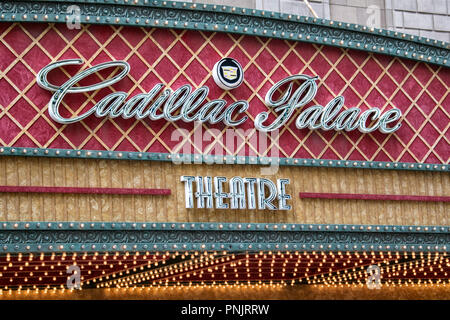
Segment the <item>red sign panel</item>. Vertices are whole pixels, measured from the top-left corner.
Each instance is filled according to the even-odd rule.
[[[181,139],[174,138],[176,129],[185,129],[190,135],[191,153],[217,153],[219,143],[224,154],[270,156],[276,153],[278,157],[438,163],[448,163],[450,154],[450,97],[448,88],[450,73],[448,68],[366,52],[307,43],[233,34],[196,31],[91,25],[83,26],[82,30],[68,30],[65,25],[37,23],[30,24],[4,23],[0,25],[0,142],[2,146],[174,153]],[[110,87],[91,92],[65,95],[60,112],[68,117],[85,112],[109,93],[123,91],[131,96],[147,92],[159,82],[174,90],[189,83],[194,89],[206,84],[209,88],[208,100],[223,99],[230,103],[239,100],[249,101],[248,120],[238,127],[245,133],[238,135],[236,147],[230,147],[226,140],[226,126],[222,123],[214,125],[203,124],[203,130],[214,128],[211,132],[215,139],[202,140],[201,146],[194,146],[194,123],[177,122],[98,117],[93,115],[77,123],[65,125],[53,121],[48,112],[48,103],[53,93],[37,86],[36,74],[51,62],[76,58],[83,58],[85,68],[109,61],[124,60],[130,64],[131,70],[124,79]],[[402,110],[401,127],[392,134],[384,134],[378,131],[364,134],[358,131],[344,132],[298,129],[295,124],[299,109],[280,130],[277,138],[269,137],[267,148],[261,150],[254,146],[253,135],[258,135],[253,123],[255,116],[264,111],[270,112],[269,120],[275,118],[274,109],[266,106],[264,99],[267,91],[278,81],[295,74],[319,76],[317,94],[311,104],[325,105],[335,97],[341,95],[345,98],[345,108],[358,107],[364,110],[376,107],[384,111],[396,108]],[[232,57],[242,65],[245,74],[243,83],[236,89],[225,91],[216,85],[212,76],[213,65],[223,57]],[[62,84],[80,70],[75,67],[68,67],[52,72],[52,82]],[[91,81],[98,82],[112,74],[99,72]]]

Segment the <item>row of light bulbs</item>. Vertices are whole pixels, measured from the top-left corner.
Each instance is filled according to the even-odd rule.
[[[445,276],[443,277],[448,277],[448,272],[445,271],[444,267],[448,268],[450,267],[450,263],[447,253],[435,253],[434,256],[430,254],[425,258],[422,254],[420,260],[411,261],[407,261],[390,267],[388,263],[387,265],[380,267],[380,279],[387,279],[386,282],[389,283],[394,280],[388,278],[395,278],[400,276],[405,277],[409,274],[416,278],[418,273],[422,273],[425,277],[427,274],[426,267],[433,277],[438,275],[437,270]],[[358,282],[365,283],[365,279],[367,275],[365,268],[361,267],[359,270],[353,269],[351,273],[349,273],[345,270],[344,274],[329,275],[327,278],[322,273],[322,279],[316,282],[319,283],[326,285],[349,285],[354,282]],[[407,280],[398,279],[398,281],[406,281],[408,284]],[[398,272],[403,269],[402,273]],[[417,281],[421,281],[420,277]],[[436,279],[435,282],[441,279]],[[317,284],[314,281],[312,284]]]
[[[177,283],[169,286],[165,285],[148,286],[138,286],[114,288],[104,288],[108,292],[120,292],[137,291],[141,292],[146,291],[165,291],[211,289],[248,289],[252,290],[259,289],[270,289],[271,291],[295,285],[293,281],[267,282],[237,282],[231,283],[203,283]],[[432,279],[415,281],[407,280],[399,280],[397,281],[388,281],[383,283],[383,286],[397,288],[405,287],[422,288],[450,288],[450,279],[430,280]],[[67,289],[62,286],[61,287],[31,288],[23,288],[16,290],[4,290],[0,289],[0,295],[9,294],[21,294],[25,295],[34,294],[61,294],[78,292],[73,289]],[[363,288],[367,286],[364,282],[349,284],[335,284],[331,285],[319,284],[312,284],[313,287],[322,289],[345,288]]]
[[[226,275],[226,268],[234,268],[235,278],[239,277],[236,267],[243,264],[248,267],[250,261],[258,261],[259,273],[261,274],[262,259],[271,259],[271,273],[275,263],[284,258],[283,269],[290,263],[295,263],[296,272],[298,264],[309,260],[308,267],[314,263],[322,267],[322,263],[338,262],[343,259],[348,259],[343,263],[351,263],[355,257],[359,258],[358,262],[354,262],[353,275],[348,274],[347,268],[342,277],[337,270],[337,275],[326,277],[322,273],[321,278],[316,276],[309,278],[309,267],[304,274],[309,284],[324,284],[329,285],[352,282],[365,276],[363,265],[357,272],[356,268],[363,259],[372,258],[371,263],[378,261],[378,265],[383,264],[387,265],[380,270],[384,278],[389,278],[397,276],[401,268],[415,275],[419,272],[424,272],[424,268],[428,267],[427,271],[437,275],[436,271],[443,272],[446,277],[443,266],[443,258],[446,254],[433,253],[381,252],[358,252],[352,253],[348,252],[288,252],[259,252],[250,258],[249,254],[243,255],[236,261],[231,261],[229,256],[216,257],[220,254],[226,255],[228,252],[201,252],[196,251],[191,253],[187,252],[180,253],[166,252],[161,254],[157,253],[152,255],[148,252],[142,255],[138,251],[132,254],[125,252],[120,259],[120,253],[111,254],[107,252],[102,254],[96,252],[92,254],[85,253],[81,254],[74,253],[50,254],[50,261],[55,261],[55,266],[61,266],[61,262],[66,258],[77,264],[77,258],[103,261],[103,265],[108,266],[108,261],[121,263],[121,259],[133,258],[134,265],[139,261],[146,260],[148,265],[140,265],[138,269],[144,272],[111,281],[102,282],[118,275],[123,276],[122,271],[106,274],[104,268],[99,276],[84,283],[99,282],[98,287],[133,287],[142,282],[152,279],[152,285],[173,284],[177,280],[174,276],[171,281],[167,278],[179,272],[185,272],[184,277],[196,276],[199,271],[201,275],[207,272],[212,272],[212,266],[216,271],[221,267],[223,274]],[[13,266],[11,261],[23,262],[24,267],[36,264],[34,268],[47,266],[44,260],[46,256],[42,253],[38,255],[20,253],[16,255],[6,254],[6,264],[0,260],[0,266],[5,270]],[[176,259],[179,255],[184,260],[190,256],[191,260],[178,263],[170,266],[154,269],[160,261],[164,266],[166,257]],[[414,259],[419,255],[422,260],[408,262],[389,268],[390,262],[398,263],[398,259]],[[126,274],[137,271],[136,267],[124,265]],[[448,257],[445,261],[445,266],[449,268]],[[13,289],[5,285],[4,291]],[[247,276],[250,277],[250,270],[247,268]],[[29,277],[37,275],[31,271]],[[165,277],[165,281],[154,281]],[[297,258],[297,262],[287,260]],[[151,269],[145,272],[144,266]],[[332,273],[333,269],[329,267],[328,272]],[[200,268],[206,269],[198,271],[192,271]],[[113,269],[113,264],[109,264],[109,268]],[[58,276],[64,276],[60,270]],[[177,279],[182,281],[186,282],[187,279]],[[23,266],[19,266],[19,270],[23,270]],[[86,265],[91,266],[91,260]],[[54,265],[49,266],[53,271]],[[84,269],[85,265],[79,265]],[[48,270],[44,275],[48,276]],[[4,276],[0,271],[0,277]],[[53,282],[57,277],[53,276]],[[92,270],[88,270],[89,275]],[[24,278],[26,283],[28,278]],[[235,256],[231,255],[234,260]]]
[[[391,251],[385,252],[382,251],[378,252],[371,251],[355,252],[345,251],[347,252],[337,251],[339,252],[314,251],[310,252],[306,251],[301,252],[297,251],[293,252],[289,251],[279,251],[275,252],[271,251],[265,252],[261,251],[254,253],[256,257],[267,255],[277,255],[283,257],[286,255],[290,256],[295,255],[297,256],[302,254],[309,257],[311,255],[318,257],[320,255],[340,256],[341,258],[345,255],[350,256],[356,255],[358,257],[361,255],[368,257],[369,255],[374,256],[378,255],[383,256],[386,254],[391,257],[394,253],[399,258],[402,254],[406,259],[409,255],[413,255],[419,254],[423,256],[425,252],[402,252],[397,251],[392,253]],[[175,257],[179,255],[189,256],[190,255],[198,256],[209,251],[199,251],[171,252],[167,251],[161,253],[158,251],[153,254],[147,251],[142,255],[148,256],[150,255],[157,256],[162,256],[162,258],[171,257]],[[83,257],[92,256],[98,257],[101,253],[97,251],[92,253],[83,252],[83,254],[75,252],[67,254],[65,251],[59,254],[52,252],[50,256],[53,261],[57,257],[63,258],[71,255],[73,259],[79,256]],[[8,262],[12,258],[17,258],[20,262],[26,254],[20,253],[16,255],[8,253],[6,255],[6,259]],[[115,253],[105,252],[102,254],[105,256],[113,255],[118,256],[121,254],[127,256],[133,255],[128,251],[120,253],[116,251]],[[217,255],[219,253],[223,255],[229,254],[226,251],[215,251],[209,253]],[[39,256],[36,254],[28,253],[28,260],[33,260],[33,258]],[[42,261],[46,255],[40,252],[39,257]],[[139,256],[143,254],[138,251],[133,253],[134,255]],[[432,254],[431,252],[427,252],[428,256]]]
[[[169,286],[168,270],[173,270],[174,272],[170,271],[170,276],[179,271],[178,268],[180,267],[180,271],[183,272],[183,266],[179,266],[175,265],[173,269],[172,269],[172,265],[169,269],[165,268],[161,270],[156,270],[154,274],[153,271],[143,273],[139,275],[133,275],[129,277],[105,283],[106,284],[99,284],[98,287],[110,287],[114,286],[119,287],[132,287],[142,282],[151,281],[153,285],[164,285],[164,280],[155,281],[156,278],[159,278],[159,275],[165,276],[165,284]],[[283,264],[283,272],[282,276],[284,276],[285,268],[284,268],[288,262],[288,257],[292,259],[295,256],[297,256],[297,262],[290,261],[290,263],[295,263],[295,267],[294,272],[298,271],[297,267],[301,260],[302,254],[297,252],[293,254],[286,252],[286,258]],[[229,267],[235,267],[236,265],[241,265],[244,260],[245,262],[245,266],[249,266],[249,255],[247,254],[245,258],[229,263]],[[322,262],[326,262],[328,258],[327,253],[320,252],[320,255],[324,258],[318,264],[322,267]],[[197,269],[199,266],[195,264],[192,267],[192,261],[189,269],[185,261],[185,266],[184,271],[187,272],[188,270]],[[310,253],[304,252],[303,254],[306,259],[311,259],[308,263],[308,267],[314,262],[310,256]],[[261,267],[262,262],[262,257],[267,259],[267,254],[260,253],[260,257],[258,261],[258,266]],[[184,273],[185,278],[189,278],[192,273],[195,277],[197,275],[195,271]],[[274,267],[275,255],[270,252],[272,259],[271,267]],[[389,264],[389,260],[387,260],[381,251],[380,256],[384,260],[382,261]],[[222,268],[222,274],[223,278],[226,278],[225,265]],[[285,253],[277,252],[278,258],[285,257]],[[221,262],[225,262],[223,258],[212,262],[212,264]],[[309,267],[306,269],[305,275],[310,283],[308,276]],[[365,251],[361,254],[366,258],[370,258]],[[333,252],[330,252],[330,256],[335,258],[337,257]],[[237,269],[234,269],[235,277],[238,278]],[[341,252],[337,252],[340,258],[344,258]],[[179,275],[179,281],[182,281],[184,275]],[[376,257],[375,253],[371,251],[371,257]],[[396,258],[400,258],[400,253],[396,252]],[[388,258],[394,259],[389,251]],[[320,256],[314,252],[312,254],[317,258]],[[247,276],[250,277],[249,269],[247,267]],[[203,274],[203,270],[201,270],[199,277],[201,278]],[[175,277],[171,277],[173,282],[177,280]],[[347,252],[348,257],[352,257],[350,253]],[[273,269],[271,268],[271,276],[273,276]],[[214,270],[218,270],[218,266],[216,265]],[[361,257],[358,252],[355,256]],[[256,254],[254,258],[258,258],[258,254]],[[329,272],[334,271],[330,267]],[[207,270],[211,273],[211,268]],[[408,257],[407,253],[403,256]],[[362,263],[361,258],[358,262]],[[204,267],[201,263],[200,268]],[[261,277],[261,268],[259,270]],[[346,263],[350,263],[349,259]],[[354,265],[358,265],[357,261]],[[333,262],[331,266],[335,266]],[[294,277],[298,274],[294,273]],[[338,262],[336,258],[334,261]],[[372,258],[372,264],[374,261]]]
[[[108,272],[108,269],[114,269],[114,264],[122,266],[125,270],[133,267],[138,264],[155,262],[157,264],[161,259],[158,251],[155,255],[148,252],[141,256],[139,252],[135,252],[132,256],[129,252],[125,252],[121,257],[119,251],[112,254],[108,252],[101,254],[97,252],[90,254],[86,253],[80,254],[75,252],[70,254],[64,252],[60,255],[53,253],[47,256],[42,253],[38,256],[31,253],[27,257],[21,253],[17,255],[12,255],[8,253],[5,260],[0,260],[0,270],[4,271],[0,273],[0,279],[9,277],[9,283],[20,278],[24,283],[28,282],[30,278],[39,276],[37,281],[43,281],[43,277],[49,278],[52,283],[59,281],[61,277],[68,277],[65,271],[57,271],[55,267],[62,267],[69,268],[69,264],[64,262],[68,256],[71,265],[79,265],[81,269],[91,268],[92,265],[94,269],[100,271],[102,276],[109,275],[115,272]],[[131,266],[123,263],[119,260],[132,259]],[[32,267],[33,271],[23,272],[24,268]],[[166,257],[170,253],[162,253],[162,257]],[[39,271],[41,268],[47,268],[47,271]],[[91,275],[92,271],[88,270],[86,275]],[[81,275],[81,281],[85,280],[85,276]],[[19,272],[15,271],[18,267]],[[43,282],[41,286],[46,285]]]

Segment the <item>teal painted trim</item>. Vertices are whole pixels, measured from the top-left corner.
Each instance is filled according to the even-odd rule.
[[[375,169],[394,170],[442,172],[446,172],[450,171],[450,166],[446,164],[413,163],[393,162],[371,161],[337,160],[293,158],[285,158],[246,156],[235,156],[229,155],[221,156],[194,154],[180,154],[137,152],[93,150],[56,149],[34,148],[10,147],[0,147],[0,156],[14,156],[37,157],[62,158],[94,159],[125,160],[161,161],[170,162],[177,164],[232,164],[269,166],[274,163],[281,166],[310,167],[341,168]]]
[[[19,1],[0,3],[0,21],[19,22],[49,22],[64,23],[66,19],[66,11],[69,5],[76,4],[81,8],[81,23],[120,25],[198,30],[252,35],[307,42],[353,49],[390,55],[450,67],[450,43],[387,30],[362,26],[354,24],[323,19],[291,15],[282,13],[218,5],[196,4],[171,1],[151,0],[78,0],[67,2],[62,0],[46,1],[38,1]]]
[[[32,252],[69,252],[124,251],[189,251],[193,250],[239,252],[278,251],[389,251],[412,252],[447,252],[450,247],[450,226],[397,226],[375,225],[327,225],[243,223],[169,223],[83,222],[0,222],[0,252],[7,253]]]
[[[213,230],[218,231],[278,231],[282,232],[297,231],[319,231],[328,232],[343,231],[347,232],[390,233],[438,233],[450,233],[450,226],[385,225],[364,225],[342,224],[301,224],[279,223],[255,223],[233,222],[160,222],[106,222],[76,221],[68,222],[42,221],[33,222],[11,221],[0,221],[0,230],[106,230],[120,231],[131,230],[151,230],[155,231],[170,230],[174,230],[209,231]]]

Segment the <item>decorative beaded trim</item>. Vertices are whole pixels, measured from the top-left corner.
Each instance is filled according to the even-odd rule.
[[[431,226],[403,225],[363,225],[341,224],[297,224],[275,223],[256,223],[196,222],[160,222],[158,223],[146,222],[63,222],[40,221],[34,222],[7,221],[0,222],[0,230],[114,230],[118,231],[125,230],[152,230],[156,231],[169,230],[226,231],[237,231],[241,230],[258,231],[270,230],[281,231],[323,231],[370,232],[375,233],[380,232],[413,233],[450,233],[450,226]]]
[[[0,222],[0,252],[28,252],[97,251],[160,250],[174,251],[183,250],[223,250],[235,252],[267,250],[352,251],[421,251],[446,252],[450,243],[450,228],[441,226],[396,226],[374,225],[273,224],[217,223],[159,223],[91,222]]]
[[[18,147],[0,147],[0,156],[36,156],[45,157],[68,158],[93,159],[128,160],[165,161],[188,164],[235,164],[268,165],[275,163],[281,166],[314,167],[343,168],[353,168],[374,169],[397,170],[432,171],[444,172],[449,171],[450,165],[446,164],[413,163],[393,162],[365,161],[343,160],[307,159],[297,158],[277,158],[250,156],[234,156],[230,155],[222,156],[194,154],[180,154],[137,152],[110,151],[60,149],[26,148]]]
[[[69,5],[78,4],[81,11],[81,22],[92,24],[106,24],[201,30],[244,34],[301,41],[380,53],[450,67],[450,43],[392,31],[353,24],[323,19],[306,17],[274,12],[217,5],[202,5],[175,1],[147,0],[75,0],[68,3],[62,0],[46,1],[38,1],[17,1],[0,3],[0,21],[53,22],[64,22],[70,18],[66,13]]]

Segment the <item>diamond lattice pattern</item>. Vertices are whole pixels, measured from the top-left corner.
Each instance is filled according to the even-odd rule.
[[[450,72],[448,68],[381,55],[320,45],[250,36],[197,31],[115,26],[83,25],[80,30],[68,30],[64,24],[22,23],[1,23],[0,28],[0,144],[4,146],[152,152],[170,153],[174,152],[270,156],[302,158],[444,163],[449,163]],[[108,61],[125,60],[131,65],[131,71],[126,78],[110,87],[98,91],[81,94],[68,94],[63,100],[61,113],[66,116],[80,114],[111,92],[124,91],[132,95],[147,92],[159,81],[174,90],[184,84],[190,84],[195,88],[206,84],[210,88],[209,99],[223,98],[227,101],[246,100],[251,104],[247,114],[250,119],[242,125],[231,143],[223,124],[211,125],[203,124],[201,130],[211,129],[200,144],[195,139],[193,123],[127,119],[89,117],[83,121],[69,125],[62,125],[53,121],[48,115],[47,104],[52,94],[36,85],[36,73],[50,62],[79,57],[85,61],[84,68]],[[269,110],[273,119],[275,113],[264,104],[264,97],[269,88],[277,81],[294,74],[306,74],[320,77],[318,93],[313,104],[326,105],[334,96],[344,95],[347,107],[359,107],[363,109],[378,107],[385,111],[396,106],[403,111],[402,127],[393,134],[323,131],[319,130],[297,129],[294,124],[300,109],[280,131],[278,136],[261,137],[254,129],[253,120],[258,113]],[[213,82],[211,69],[219,59],[228,56],[237,59],[245,69],[245,81],[238,89],[224,92]],[[52,81],[62,83],[80,69],[66,68],[54,72]],[[88,81],[99,81],[117,72],[109,70],[110,74],[100,73]],[[187,142],[181,143],[183,136]]]

